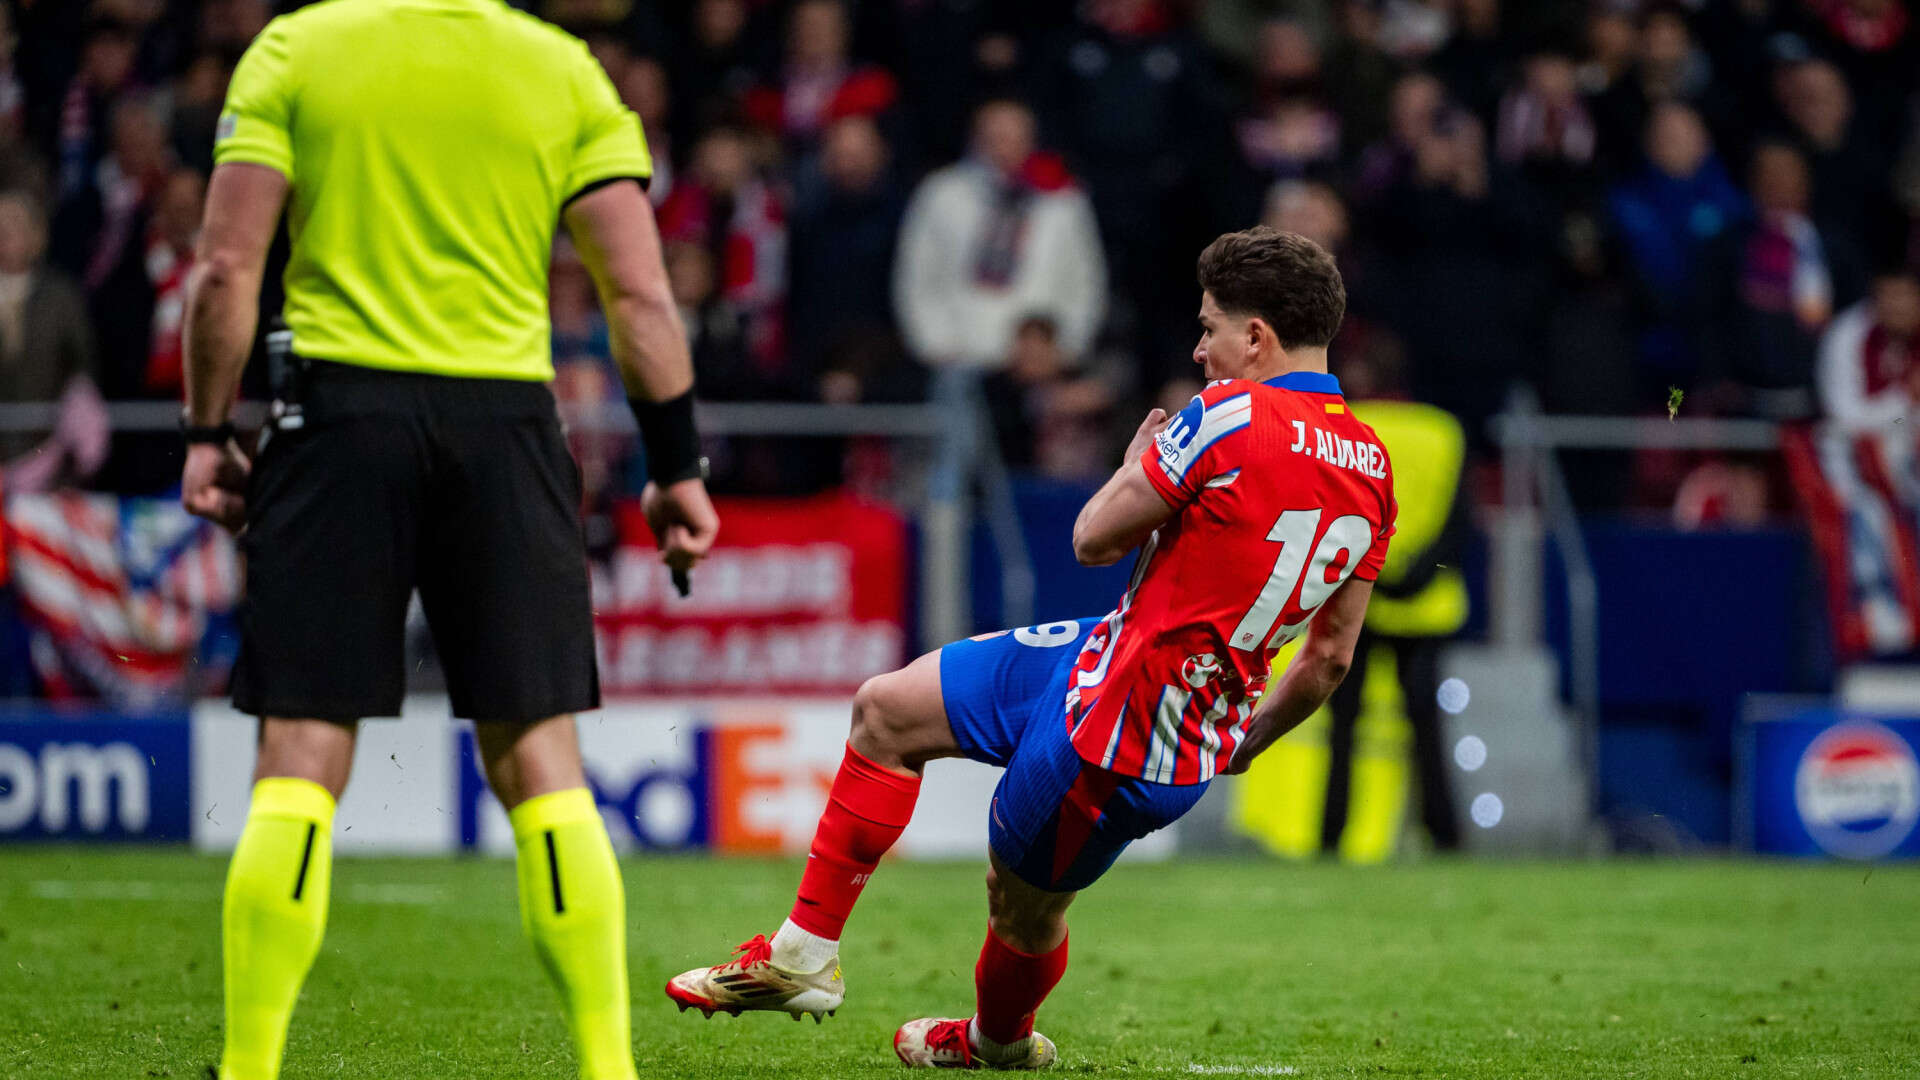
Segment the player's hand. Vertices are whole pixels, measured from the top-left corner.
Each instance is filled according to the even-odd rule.
[[[215,522],[233,533],[238,533],[246,523],[245,493],[251,466],[249,459],[232,439],[222,444],[196,443],[188,445],[182,480],[182,505],[191,513]]]
[[[1133,437],[1124,460],[1129,462],[1138,460],[1152,446],[1154,439],[1167,425],[1170,418],[1164,410],[1156,407],[1149,412]]]
[[[675,483],[664,488],[653,482],[646,484],[641,497],[641,508],[662,555],[662,561],[676,572],[687,572],[709,553],[719,530],[719,520],[702,480],[694,478]]]
[[[1218,771],[1222,775],[1241,775],[1248,771],[1253,760],[1278,738],[1272,733],[1271,724],[1265,723],[1257,712],[1245,734],[1235,749],[1227,765]]]

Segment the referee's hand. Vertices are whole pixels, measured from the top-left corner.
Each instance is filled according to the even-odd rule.
[[[251,463],[235,442],[229,440],[224,444],[196,443],[188,445],[182,481],[182,503],[189,512],[212,521],[237,534],[246,524],[245,492]]]
[[[719,520],[702,480],[694,478],[675,483],[664,488],[653,482],[646,484],[641,497],[641,508],[667,566],[677,572],[689,571],[710,551],[718,532]]]

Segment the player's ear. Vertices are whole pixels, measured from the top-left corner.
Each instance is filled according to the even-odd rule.
[[[1262,350],[1277,350],[1278,342],[1271,327],[1262,319],[1256,316],[1247,320],[1247,352],[1250,358],[1262,355]]]

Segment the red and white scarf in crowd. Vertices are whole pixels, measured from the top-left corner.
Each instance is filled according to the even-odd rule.
[[[162,237],[153,234],[148,240],[145,263],[146,274],[154,295],[153,313],[150,330],[150,346],[143,381],[145,390],[158,394],[178,392],[183,388],[183,331],[187,279],[194,262],[192,249],[179,249]]]

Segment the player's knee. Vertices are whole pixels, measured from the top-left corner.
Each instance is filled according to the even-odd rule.
[[[855,748],[868,757],[886,764],[902,755],[912,726],[890,686],[891,675],[883,675],[867,679],[856,692],[853,705],[850,741]]]

